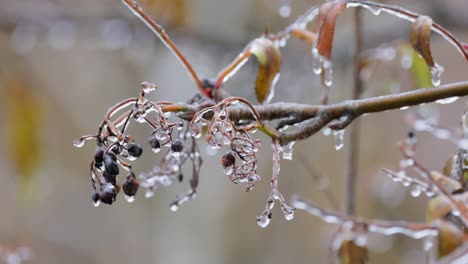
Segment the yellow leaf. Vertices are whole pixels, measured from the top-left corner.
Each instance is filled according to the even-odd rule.
[[[367,262],[368,258],[368,252],[367,248],[359,246],[358,246],[353,242],[355,241],[348,240],[344,240],[338,252],[340,259],[341,263],[344,264],[362,264]]]
[[[274,87],[279,77],[279,73],[281,64],[281,54],[278,46],[272,41],[266,38],[261,37],[254,40],[246,47],[250,50],[250,53],[255,55],[259,63],[259,67],[255,84],[255,89],[257,100],[261,103],[270,101],[274,93]]]
[[[32,94],[22,80],[17,79],[7,82],[5,86],[7,91],[7,106],[8,122],[7,126],[8,132],[8,141],[9,143],[8,150],[11,162],[17,174],[20,178],[20,182],[23,189],[23,194],[30,194],[29,189],[32,181],[33,175],[36,171],[38,167],[40,159],[40,140],[41,112],[40,106],[37,100]]]
[[[463,243],[464,239],[464,234],[462,230],[461,230],[455,225],[447,221],[441,221],[437,221],[436,225],[437,225],[439,233],[438,238],[438,245],[439,249],[438,252],[440,258],[447,255],[450,253]]]

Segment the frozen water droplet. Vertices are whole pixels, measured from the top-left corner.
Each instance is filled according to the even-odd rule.
[[[101,203],[99,199],[98,201],[94,202],[93,200],[93,204],[95,208],[96,207],[100,206]]]
[[[261,214],[261,215],[257,217],[257,223],[260,227],[265,228],[269,225],[271,218],[271,214],[267,211],[266,211]]]
[[[366,246],[368,239],[367,235],[364,233],[357,233],[359,234],[355,234],[355,236],[354,241],[356,245],[362,247]]]
[[[370,7],[368,8],[371,13],[376,16],[379,16],[381,13],[382,9],[377,7],[372,7],[368,6]]]
[[[289,221],[293,219],[294,217],[295,208],[293,207],[291,207],[285,204],[283,204],[281,208],[284,214],[285,219]]]
[[[162,148],[152,148],[152,151],[155,153],[159,153],[161,149]]]
[[[154,192],[152,190],[148,190],[147,192],[146,190],[145,197],[146,198],[150,198],[154,196]]]
[[[285,18],[290,16],[291,14],[291,5],[290,7],[289,3],[284,3],[279,7],[278,12],[278,13],[281,17]]]
[[[295,143],[294,141],[293,141],[284,146],[279,149],[283,152],[283,159],[292,160],[293,156],[293,147]]]
[[[420,196],[420,195],[422,191],[420,187],[419,186],[415,186],[411,191],[411,196],[416,197]]]
[[[432,67],[430,68],[432,83],[435,87],[439,86],[441,82],[441,76],[444,71],[444,68],[438,64],[437,63]]]
[[[412,181],[412,179],[408,177],[404,176],[406,177],[404,177],[400,179],[403,186],[407,187],[411,185]]]
[[[406,110],[410,108],[409,106],[403,106],[405,107],[401,107],[400,110]]]
[[[335,149],[338,150],[342,149],[344,145],[344,130],[333,130],[334,141],[335,145]]]
[[[452,215],[456,216],[460,216],[460,211],[456,210],[452,210],[451,213]]]
[[[127,202],[131,203],[135,201],[135,196],[131,196],[125,195],[125,200],[126,198]]]
[[[423,245],[424,251],[428,252],[428,251],[432,250],[432,249],[434,245],[433,238],[432,236],[429,236],[425,239],[424,240]]]
[[[313,72],[317,75],[321,74],[322,72],[322,57],[319,53],[317,49],[314,47],[313,46],[312,53],[312,62]]]
[[[231,175],[234,171],[234,166],[227,166],[229,167],[225,167],[224,172],[226,175]]]
[[[85,140],[81,139],[77,139],[73,141],[73,146],[79,148],[83,147],[83,146],[85,142]]]
[[[436,102],[440,104],[449,104],[453,103],[459,99],[459,97],[454,96],[456,97],[451,97],[443,99],[437,100]]]
[[[175,202],[170,205],[170,209],[173,213],[174,212],[178,211],[179,207],[176,202]]]
[[[332,86],[333,82],[333,72],[332,63],[331,61],[327,59],[323,59],[323,69],[324,73],[323,76],[323,80],[324,84],[328,87]]]
[[[332,131],[329,127],[325,127],[323,130],[322,128],[322,132],[324,136],[328,136],[331,135]]]
[[[156,90],[157,86],[153,84],[148,82],[143,82],[141,85],[144,93],[150,93],[152,91]]]
[[[172,151],[171,149],[170,154],[175,158],[180,158],[182,154],[182,152],[176,151]]]

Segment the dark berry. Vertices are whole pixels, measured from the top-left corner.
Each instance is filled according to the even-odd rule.
[[[92,199],[94,203],[96,203],[100,200],[100,196],[98,192],[95,190],[94,190],[92,194]]]
[[[96,149],[95,157],[94,155],[95,167],[99,168],[100,166],[101,168],[104,158],[104,150],[105,149],[98,147]]]
[[[177,178],[179,182],[182,182],[184,177],[183,173],[179,173]]]
[[[181,152],[183,149],[183,145],[182,141],[181,141],[177,139],[175,141],[174,139],[171,145],[171,151],[176,152]]]
[[[409,131],[408,134],[408,138],[413,138],[414,136],[414,132],[413,131]]]
[[[148,139],[148,143],[149,143],[152,149],[160,149],[161,146],[159,140],[154,136],[150,136]]]
[[[127,180],[123,183],[122,188],[124,192],[127,196],[133,196],[136,194],[139,187],[139,182],[134,178],[127,178]]]
[[[142,155],[143,149],[138,144],[134,143],[129,143],[127,146],[127,148],[128,154],[136,158],[138,158]]]
[[[227,152],[227,153],[223,155],[221,161],[222,165],[226,168],[226,167],[230,167],[234,165],[236,160],[235,157],[232,152]]]
[[[111,185],[105,185],[99,195],[100,197],[100,201],[103,203],[111,205],[115,200],[116,196],[116,192],[115,188]]]
[[[105,171],[110,175],[118,175],[119,173],[119,168],[116,161],[115,162],[114,158],[109,155],[104,154],[104,161]]]
[[[104,170],[102,174],[103,177],[105,178],[106,182],[111,183],[113,185],[115,185],[116,181],[116,177],[117,175],[110,174],[106,171],[108,170]]]

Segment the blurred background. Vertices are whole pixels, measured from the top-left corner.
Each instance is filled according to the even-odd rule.
[[[142,188],[134,203],[128,203],[121,194],[114,205],[95,208],[92,203],[88,170],[95,146],[90,142],[80,149],[73,148],[72,141],[83,134],[94,133],[107,108],[120,100],[137,95],[141,81],[153,82],[159,86],[154,98],[182,103],[197,90],[181,65],[155,36],[117,0],[0,0],[0,180],[0,263],[6,263],[7,253],[29,248],[29,263],[326,263],[330,236],[337,228],[298,210],[294,221],[285,221],[278,207],[273,210],[273,219],[267,229],[258,228],[255,218],[265,207],[272,167],[270,142],[260,132],[254,135],[264,141],[259,155],[259,173],[263,179],[252,192],[245,193],[243,186],[234,185],[224,175],[219,161],[224,149],[215,154],[202,144],[204,162],[197,198],[174,213],[167,208],[177,195],[189,189],[187,181],[165,189],[161,187],[153,198],[146,199]],[[199,0],[141,0],[140,4],[164,27],[198,72],[206,76],[213,76],[236,56],[250,40],[260,35],[267,29],[273,32],[281,30],[309,7],[322,1],[302,0],[243,0],[239,1]],[[395,144],[407,134],[403,110],[363,116],[359,162],[357,215],[372,218],[424,221],[427,197],[412,198],[409,191],[382,175],[381,168],[396,169],[400,157]],[[336,152],[332,137],[319,133],[310,139],[295,145],[293,161],[282,161],[279,188],[286,197],[296,194],[325,208],[332,206],[315,183],[308,166],[315,166],[343,205],[346,139],[342,150]],[[292,39],[283,50],[282,72],[273,102],[283,101],[313,104],[320,102],[320,79],[312,74],[311,45]],[[330,95],[333,103],[350,97],[352,80],[352,10],[347,10],[338,20],[333,56],[335,81]],[[464,0],[386,1],[432,17],[464,41],[468,41],[468,3]],[[390,237],[370,236],[370,263],[417,263],[423,261],[422,242],[399,236]],[[385,14],[376,17],[365,11],[364,26],[366,49],[408,40],[409,24]],[[408,71],[401,70],[398,61],[381,64],[366,84],[365,97],[413,89],[415,82]],[[434,33],[432,47],[435,59],[446,68],[442,83],[466,80],[468,67],[457,51]],[[457,147],[449,142],[436,139],[428,133],[418,133],[418,159],[430,169],[440,170]],[[253,88],[257,66],[254,59],[224,86],[229,93],[256,101]],[[440,118],[440,126],[456,131],[466,102],[462,99],[451,105],[426,106],[422,111],[415,108],[406,111],[421,111]],[[159,157],[146,157],[134,163],[137,172],[149,171]],[[149,131],[135,130],[135,137],[144,145]]]

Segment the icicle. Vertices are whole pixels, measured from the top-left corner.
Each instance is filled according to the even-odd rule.
[[[85,140],[83,139],[77,139],[73,141],[73,146],[79,148],[83,147],[83,146],[85,142]]]
[[[322,57],[319,53],[316,47],[314,46],[312,49],[312,62],[313,72],[317,75],[321,74],[322,72],[322,62],[323,58]]]
[[[333,130],[334,141],[335,145],[335,149],[338,150],[342,149],[344,145],[344,134],[345,130],[344,129],[342,130]]]
[[[271,218],[271,212],[265,210],[261,215],[257,217],[257,223],[260,227],[265,228],[269,225]]]
[[[455,96],[456,97],[451,97],[443,99],[437,100],[436,102],[440,104],[449,104],[453,103],[459,99],[459,97]]]
[[[432,83],[435,87],[438,87],[440,85],[441,81],[441,76],[444,71],[444,68],[438,64],[437,63],[432,67],[430,68]]]
[[[327,59],[323,59],[323,83],[328,87],[332,86],[333,82],[333,74],[332,63],[331,61]]]
[[[135,201],[135,196],[131,196],[125,195],[125,200],[126,198],[127,202],[131,203]]]

